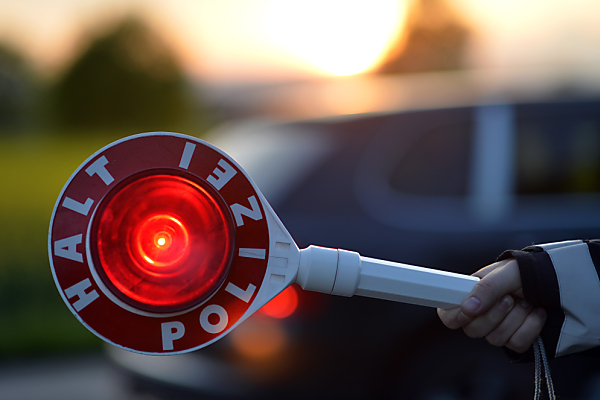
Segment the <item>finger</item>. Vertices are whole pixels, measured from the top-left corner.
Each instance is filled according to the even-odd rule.
[[[486,313],[476,318],[471,322],[465,325],[463,329],[466,335],[473,338],[484,337],[502,323],[514,306],[514,299],[509,294],[500,300]]]
[[[481,278],[485,277],[487,275],[495,269],[496,269],[504,265],[504,263],[500,262],[495,262],[495,263],[488,265],[484,267],[472,274],[472,276],[475,276]]]
[[[517,301],[514,307],[502,322],[493,330],[487,334],[486,339],[490,344],[497,346],[504,346],[521,326],[522,326],[525,320],[533,308],[531,305],[524,300]]]
[[[470,296],[461,304],[461,309],[463,313],[471,317],[475,317],[484,314],[494,306],[504,295],[515,292],[521,288],[521,281],[518,266],[515,260],[508,260],[497,263],[497,267],[493,269],[483,277],[475,286],[472,291]]]
[[[541,309],[536,309],[529,313],[522,325],[512,336],[507,343],[506,347],[518,353],[523,353],[529,349],[541,332],[546,321],[547,317],[545,310]]]
[[[449,309],[436,309],[439,317],[446,327],[453,329],[457,329],[462,327],[466,324],[472,321],[472,318],[467,316],[461,311],[460,307],[456,307]]]

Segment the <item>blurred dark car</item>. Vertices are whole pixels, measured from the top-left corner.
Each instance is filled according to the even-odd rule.
[[[311,244],[357,251],[366,256],[469,274],[492,261],[505,249],[567,239],[600,238],[600,97],[538,102],[495,102],[479,105],[446,107],[320,118],[280,124],[249,121],[221,128],[213,142],[234,157],[255,180],[301,249]],[[195,353],[168,357],[149,357],[109,348],[112,361],[126,372],[136,390],[159,398],[262,398],[276,398],[529,399],[533,390],[533,365],[511,364],[501,350],[443,327],[433,309],[359,297],[341,298],[303,291],[294,286],[274,301],[272,316],[259,312],[222,340]],[[597,393],[600,365],[573,356],[552,364],[557,392],[565,398],[588,398]]]

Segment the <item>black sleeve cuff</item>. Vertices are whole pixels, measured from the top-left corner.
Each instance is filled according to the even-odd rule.
[[[498,261],[510,258],[515,258],[519,266],[523,290],[525,299],[535,307],[541,307],[547,310],[555,310],[560,309],[561,305],[560,300],[560,295],[557,276],[549,255],[540,247],[532,246],[520,251],[516,250],[508,250],[504,252],[498,257]]]
[[[498,257],[498,261],[513,258],[518,262],[522,286],[525,299],[535,307],[543,308],[547,311],[548,317],[541,335],[544,341],[548,357],[554,358],[561,327],[564,321],[564,313],[561,308],[560,295],[557,276],[549,255],[540,247],[533,246],[520,250],[509,250],[504,252]],[[531,347],[527,352],[521,354],[505,349],[506,353],[513,362],[528,362],[533,361],[533,351]]]

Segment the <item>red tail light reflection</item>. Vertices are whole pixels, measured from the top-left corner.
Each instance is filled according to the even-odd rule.
[[[298,306],[298,294],[296,290],[293,286],[290,286],[261,308],[259,312],[265,315],[275,318],[280,319],[288,317],[294,313]]]

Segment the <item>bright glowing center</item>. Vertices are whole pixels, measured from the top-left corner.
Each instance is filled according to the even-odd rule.
[[[136,240],[137,249],[140,256],[149,263],[158,267],[165,267],[174,265],[189,252],[188,245],[190,240],[187,230],[179,220],[172,216],[159,214],[148,219],[140,225],[137,231]]]

